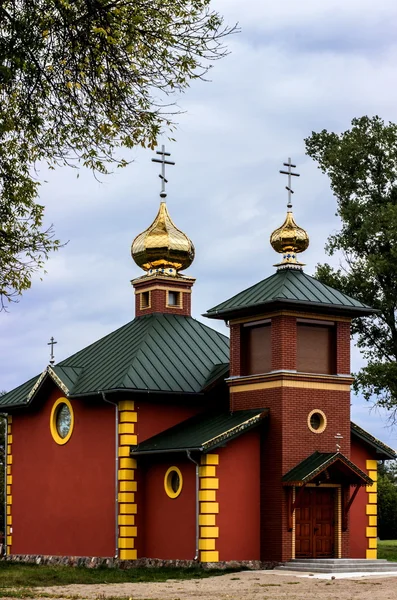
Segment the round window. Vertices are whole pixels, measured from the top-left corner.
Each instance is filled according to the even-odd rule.
[[[52,436],[55,442],[61,445],[65,444],[70,438],[73,432],[74,418],[73,410],[70,402],[65,398],[59,398],[54,404],[52,408],[50,420],[50,428]]]
[[[167,494],[170,498],[176,498],[181,493],[183,484],[183,479],[181,471],[176,467],[173,466],[168,469],[165,475],[164,480],[164,487]]]
[[[308,426],[311,431],[315,433],[321,433],[325,430],[327,423],[326,416],[324,412],[318,409],[315,409],[309,413],[308,418]]]

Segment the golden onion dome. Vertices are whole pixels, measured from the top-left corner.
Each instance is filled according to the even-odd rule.
[[[275,230],[270,237],[270,242],[274,250],[279,253],[283,254],[283,261],[276,266],[292,265],[301,266],[304,264],[297,261],[296,254],[303,252],[309,247],[309,237],[306,231],[295,223],[293,216],[292,211],[288,210],[286,218],[282,226]]]
[[[181,231],[174,224],[170,216],[165,202],[162,201],[157,215],[150,227],[136,237],[132,244],[131,251],[132,257],[136,264],[149,273],[158,272],[167,275],[176,275],[178,271],[188,268],[192,264],[195,254],[194,246],[191,240]]]

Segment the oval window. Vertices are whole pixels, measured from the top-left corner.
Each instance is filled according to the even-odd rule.
[[[74,416],[71,404],[66,398],[59,398],[54,404],[52,408],[50,420],[50,428],[53,439],[57,444],[62,445],[68,441],[72,435],[74,423]]]
[[[321,433],[325,430],[327,423],[326,416],[324,412],[318,409],[315,409],[309,413],[308,418],[308,426],[311,431],[315,433]]]
[[[176,498],[181,493],[183,484],[183,479],[181,471],[176,467],[173,466],[168,469],[165,475],[164,480],[164,487],[167,494],[170,498]]]

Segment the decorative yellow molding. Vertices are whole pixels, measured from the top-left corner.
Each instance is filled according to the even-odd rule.
[[[173,499],[177,498],[180,494],[182,490],[183,486],[183,477],[180,469],[172,465],[166,472],[164,478],[164,488],[166,493],[169,498]],[[176,480],[177,484],[176,488],[175,490],[173,485]],[[174,479],[175,474],[177,478],[175,481]]]
[[[336,542],[337,558],[342,558],[342,490],[339,484],[336,493],[336,514],[337,517],[336,522]]]
[[[135,516],[138,509],[136,502],[137,481],[135,476],[137,467],[137,460],[130,458],[130,446],[137,444],[136,424],[138,419],[134,401],[128,400],[123,400],[118,403],[119,416],[118,439],[118,455],[119,459],[118,480],[118,544],[119,558],[122,560],[137,560],[136,540],[138,535]]]
[[[230,391],[234,393],[242,392],[278,388],[312,389],[334,391],[343,391],[350,392],[350,384],[346,384],[344,381],[332,383],[328,382],[310,381],[303,381],[298,379],[299,375],[297,373],[297,378],[292,380],[286,379],[278,379],[270,381],[264,381],[256,383],[235,384],[229,380]]]
[[[6,460],[7,465],[6,488],[6,528],[6,551],[7,555],[12,555],[12,473],[11,469],[12,461],[12,416],[7,416],[7,437]]]
[[[59,445],[63,445],[67,443],[70,439],[73,433],[74,425],[74,412],[71,403],[68,399],[64,397],[60,397],[53,404],[50,416],[50,428],[51,434],[55,442]],[[69,429],[65,437],[61,437],[58,431],[57,425],[57,421],[58,413],[61,409],[62,405],[66,405],[69,411],[71,420]]]
[[[219,536],[219,527],[216,526],[217,518],[219,511],[219,504],[216,500],[219,487],[219,478],[216,477],[216,469],[219,464],[219,454],[206,454],[201,457],[201,465],[199,468],[199,522],[200,536],[199,540],[200,562],[219,562],[219,553],[216,549]]]
[[[366,555],[367,559],[377,559],[377,482],[377,469],[378,465],[376,460],[371,459],[366,461],[366,468],[369,476],[374,481],[374,485],[366,486],[367,499],[366,510],[366,514],[368,518],[368,525],[366,529],[367,544]]]

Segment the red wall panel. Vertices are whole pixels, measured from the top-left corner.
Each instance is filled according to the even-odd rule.
[[[179,457],[162,462],[147,464],[143,477],[145,504],[142,508],[143,514],[143,529],[144,533],[143,556],[152,558],[193,560],[195,553],[195,465],[188,460],[184,460]],[[164,475],[170,466],[176,466],[181,470],[183,481],[183,490],[177,498],[169,498],[164,489]]]
[[[260,441],[259,430],[257,429],[242,435],[219,450],[219,464],[216,468],[216,474],[219,479],[219,489],[217,493],[217,500],[219,504],[219,514],[217,518],[217,526],[219,526],[219,539],[216,546],[219,551],[219,560],[223,561],[232,560],[260,560]]]
[[[203,408],[194,404],[194,399],[188,397],[185,404],[171,404],[172,400],[172,396],[167,396],[169,403],[165,402],[143,401],[139,400],[135,402],[135,407],[138,413],[138,420],[136,430],[138,434],[138,444],[149,438],[203,411]]]
[[[13,416],[12,514],[13,518],[12,554],[74,555],[79,556],[113,556],[115,552],[115,425],[114,408],[109,405],[87,401],[71,400],[75,419],[73,435],[65,445],[56,444],[50,433],[50,415],[53,404],[62,394],[59,389],[53,389],[43,402],[39,402],[30,410]]]

